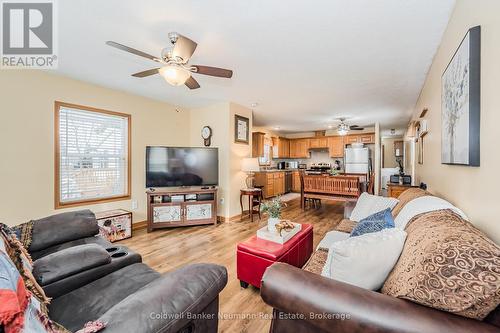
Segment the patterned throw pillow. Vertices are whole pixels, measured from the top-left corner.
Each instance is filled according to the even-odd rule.
[[[399,260],[385,282],[381,292],[394,297],[406,299],[417,303],[461,316],[482,320],[500,304],[500,248],[469,222],[465,221],[458,215],[450,210],[442,210],[418,215],[409,222],[405,230],[408,236]]]
[[[395,226],[390,207],[384,210],[371,215],[364,219],[363,219],[355,226],[350,235],[352,237],[363,235],[363,234],[377,232],[387,228],[394,228]]]

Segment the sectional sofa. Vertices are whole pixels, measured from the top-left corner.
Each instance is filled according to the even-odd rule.
[[[347,207],[345,219],[324,238],[305,267],[301,269],[284,264],[275,264],[267,269],[262,280],[261,295],[264,301],[275,309],[271,329],[272,333],[289,332],[365,332],[454,332],[500,332],[500,248],[455,211],[447,209],[418,214],[411,219],[404,229],[407,235],[401,255],[380,290],[373,291],[321,276],[329,251],[321,246],[326,239],[347,239],[355,223],[347,218],[352,207]],[[396,217],[400,214],[408,214],[403,209],[414,200],[432,195],[420,189],[411,189],[400,195],[399,202],[391,213]]]

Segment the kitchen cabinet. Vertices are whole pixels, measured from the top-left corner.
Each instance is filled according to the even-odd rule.
[[[277,137],[273,138],[273,158],[289,158],[290,156],[290,140],[286,138],[280,137]]]
[[[328,148],[328,138],[326,137],[317,137],[315,138],[310,138],[309,141],[309,148]]]
[[[360,142],[358,140],[358,136],[356,135],[348,135],[344,137],[345,144],[349,144],[356,143]]]
[[[342,158],[344,155],[344,147],[345,149],[344,141],[344,137],[342,136],[331,136],[333,137],[328,137],[328,143],[329,153],[330,157],[335,158]]]
[[[263,157],[264,155],[265,135],[265,133],[259,132],[253,132],[252,135],[252,157]]]
[[[294,139],[290,140],[290,158],[309,158],[309,149],[310,139],[305,138],[303,139]]]
[[[284,194],[285,192],[285,172],[258,172],[255,176],[255,184],[258,186],[263,186],[263,194],[265,199],[279,195]]]
[[[373,133],[369,133],[365,134],[349,135],[348,135],[344,137],[344,140],[345,144],[359,143],[370,144],[375,143],[375,137]]]
[[[362,134],[360,135],[359,136],[359,141],[360,143],[364,143],[368,144],[375,143],[375,138],[374,134]]]
[[[299,193],[301,192],[300,177],[300,172],[298,171],[293,171],[292,174],[292,192],[296,192]]]
[[[275,172],[273,173],[274,179],[274,195],[280,195],[284,194],[285,190],[285,172]]]
[[[295,139],[291,139],[290,142],[290,158],[296,158],[297,152],[297,140]]]

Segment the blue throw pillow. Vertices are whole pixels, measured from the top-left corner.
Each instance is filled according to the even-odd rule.
[[[394,228],[395,226],[390,207],[384,210],[371,215],[359,221],[352,231],[350,237],[358,236],[363,234],[377,232],[382,230],[386,228]]]

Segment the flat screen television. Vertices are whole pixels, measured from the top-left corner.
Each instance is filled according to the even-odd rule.
[[[174,147],[148,146],[146,149],[146,187],[166,187],[189,186],[209,186],[218,184],[218,148]]]

